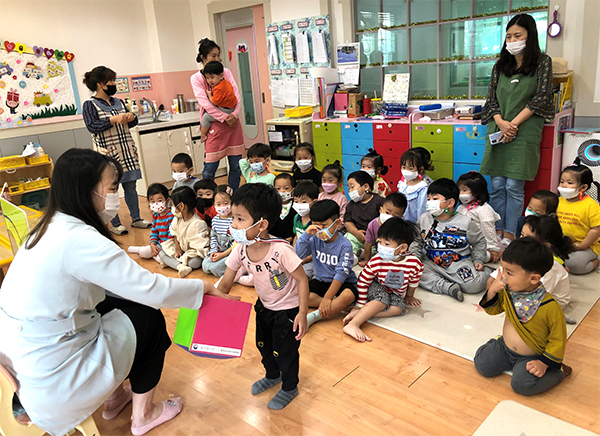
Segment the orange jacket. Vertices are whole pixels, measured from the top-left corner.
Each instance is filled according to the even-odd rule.
[[[212,99],[214,104],[221,107],[232,109],[237,105],[237,99],[234,93],[233,88],[231,84],[228,80],[224,79],[212,88],[213,95]]]

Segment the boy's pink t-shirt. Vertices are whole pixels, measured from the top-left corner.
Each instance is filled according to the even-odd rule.
[[[301,266],[301,260],[295,252],[292,246],[284,242],[269,242],[270,248],[267,254],[260,262],[254,262],[249,259],[246,252],[246,246],[242,244],[237,244],[226,261],[226,266],[235,271],[239,270],[242,265],[249,273],[253,274],[255,287],[260,299],[265,307],[270,310],[279,311],[298,307],[299,302],[296,282],[291,273]]]
[[[365,237],[365,241],[373,245],[377,240],[378,236],[378,231],[380,227],[379,220],[379,218],[374,218],[368,225]]]
[[[322,192],[319,194],[318,199],[319,200],[329,199],[335,201],[340,207],[340,218],[343,223],[343,218],[349,201],[343,193],[337,190],[332,193]]]

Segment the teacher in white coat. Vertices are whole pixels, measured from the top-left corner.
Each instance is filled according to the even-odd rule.
[[[105,402],[104,419],[113,419],[131,399],[133,406],[131,430],[134,435],[140,435],[173,418],[181,411],[182,403],[180,398],[153,403],[154,392],[161,376],[166,351],[171,343],[160,308],[200,308],[205,294],[227,297],[208,283],[200,280],[174,279],[151,273],[137,264],[118,246],[105,226],[117,213],[120,201],[117,187],[123,170],[115,160],[91,150],[70,149],[57,160],[47,210],[24,246],[18,251],[3,283],[0,296],[0,362],[18,382],[18,397],[34,423],[52,435],[62,435],[83,421]],[[130,379],[130,387],[123,388],[123,380]]]

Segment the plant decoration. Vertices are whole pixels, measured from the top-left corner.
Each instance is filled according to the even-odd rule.
[[[411,26],[417,26],[426,24],[437,23],[437,20],[426,20],[428,21],[424,21],[413,23],[411,23]]]
[[[435,100],[437,99],[437,95],[422,95],[424,96],[417,95],[413,95],[411,99],[414,100]]]
[[[517,13],[529,11],[542,10],[542,11],[548,8],[548,5],[544,6],[530,6],[532,7],[524,6],[516,8],[512,8],[511,11]]]
[[[467,60],[468,58],[464,55],[458,55],[456,56],[440,58],[440,61],[450,61],[463,60]]]
[[[437,58],[430,58],[426,59],[416,60],[411,60],[410,64],[422,63],[426,63],[437,62]]]
[[[449,94],[447,95],[441,96],[440,99],[449,100],[460,100],[469,99],[468,95],[467,94],[457,95]]]

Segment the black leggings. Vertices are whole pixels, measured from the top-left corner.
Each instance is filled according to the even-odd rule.
[[[132,391],[137,394],[143,394],[153,389],[159,382],[164,364],[166,350],[170,347],[171,341],[168,335],[164,317],[161,311],[135,302],[118,298],[107,296],[105,300],[97,305],[96,309],[102,316],[115,309],[121,310],[131,321],[135,329],[137,341],[134,359],[129,375]]]

